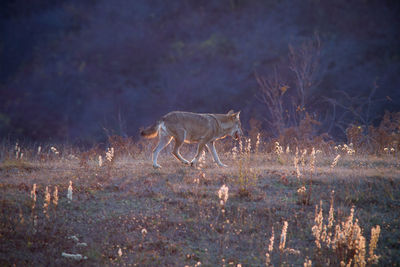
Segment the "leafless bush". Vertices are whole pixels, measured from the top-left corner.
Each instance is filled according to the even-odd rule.
[[[295,75],[295,82],[296,86],[295,88],[297,95],[297,102],[296,100],[297,108],[295,109],[305,110],[306,106],[306,101],[307,99],[315,88],[320,82],[321,78],[320,64],[321,44],[320,39],[318,34],[315,34],[313,38],[306,41],[302,43],[300,47],[295,47],[289,44],[289,68]]]
[[[315,34],[314,38],[308,40],[304,42],[298,47],[289,45],[289,61],[288,68],[295,77],[286,80],[280,75],[275,67],[273,73],[268,76],[262,76],[256,73],[256,79],[259,85],[260,99],[266,106],[267,112],[266,120],[270,128],[273,132],[275,136],[281,135],[287,128],[299,126],[301,121],[305,118],[308,112],[308,105],[307,101],[309,101],[313,92],[320,82],[321,78],[320,58],[321,50],[321,43],[318,34]],[[293,89],[288,85],[292,83]]]
[[[272,131],[274,132],[275,136],[279,135],[283,130],[287,124],[287,120],[284,115],[285,115],[285,110],[283,97],[288,88],[281,79],[278,74],[275,67],[273,75],[268,78],[263,77],[256,74],[256,78],[261,92],[261,100],[265,105],[269,115],[265,118]]]

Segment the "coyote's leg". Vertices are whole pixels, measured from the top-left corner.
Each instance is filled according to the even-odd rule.
[[[160,151],[168,145],[172,139],[173,138],[166,133],[162,131],[160,131],[159,134],[159,142],[157,146],[153,151],[153,167],[156,168],[161,168],[161,167],[157,162],[158,155]]]
[[[189,164],[189,162],[181,156],[179,150],[183,143],[186,137],[186,132],[184,131],[181,133],[176,135],[175,138],[175,145],[173,149],[172,154],[179,160],[183,163],[185,164]]]
[[[216,151],[215,147],[214,142],[210,142],[206,144],[207,146],[207,147],[212,154],[215,162],[221,167],[227,167],[227,165],[223,164],[220,160]]]
[[[206,143],[202,141],[201,140],[198,144],[197,151],[195,156],[191,162],[191,166],[195,166],[197,163],[197,162],[199,159],[204,148]]]

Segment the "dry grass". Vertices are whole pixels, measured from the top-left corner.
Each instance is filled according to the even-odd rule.
[[[0,205],[2,210],[0,220],[0,265],[77,265],[198,266],[238,266],[263,266],[267,265],[282,266],[319,266],[345,264],[373,265],[377,262],[380,266],[395,265],[400,262],[400,161],[393,155],[372,156],[343,154],[332,167],[337,154],[332,147],[332,153],[299,150],[295,161],[295,149],[266,152],[262,145],[254,152],[243,143],[243,154],[238,147],[234,155],[229,151],[220,155],[222,161],[231,167],[221,169],[213,163],[208,152],[201,168],[184,167],[164,151],[160,156],[161,170],[151,168],[150,146],[130,143],[125,151],[116,147],[112,159],[106,158],[106,151],[97,150],[85,155],[73,149],[57,149],[57,154],[48,149],[25,151],[24,159],[15,159],[13,148],[2,151],[3,158],[0,164]],[[354,238],[339,239],[340,232],[334,229],[339,225],[343,229],[358,231]],[[229,188],[228,196],[217,194],[224,184]],[[72,201],[66,198],[72,181]],[[190,156],[195,153],[189,148],[186,152]],[[31,192],[35,183],[36,191]],[[99,164],[100,154],[103,162]]]

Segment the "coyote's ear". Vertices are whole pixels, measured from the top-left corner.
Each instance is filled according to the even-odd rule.
[[[231,119],[234,120],[239,120],[240,118],[239,119],[240,113],[240,111],[236,113],[232,112],[233,113],[228,113]]]
[[[238,112],[234,114],[236,119],[239,120],[240,118],[240,112],[242,111],[238,111]]]
[[[235,113],[233,112],[235,111],[231,110],[227,113],[227,115],[231,115]]]
[[[232,118],[236,120],[240,120],[239,115],[240,117],[240,111],[237,112],[232,114],[231,113]]]

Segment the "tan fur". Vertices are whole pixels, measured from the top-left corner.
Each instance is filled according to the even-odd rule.
[[[240,112],[235,113],[231,111],[226,114],[203,114],[187,112],[175,111],[167,114],[154,124],[146,129],[141,131],[141,135],[147,138],[153,138],[159,135],[159,142],[153,153],[153,167],[157,168],[161,167],[157,162],[158,153],[169,144],[173,138],[176,142],[172,153],[177,159],[186,164],[189,164],[189,162],[180,155],[179,149],[184,142],[189,143],[198,143],[197,153],[193,160],[190,162],[192,166],[196,164],[205,145],[207,146],[212,154],[217,164],[221,166],[227,166],[220,162],[214,146],[214,142],[229,135],[235,138],[239,138],[242,133],[240,120],[239,116]]]

